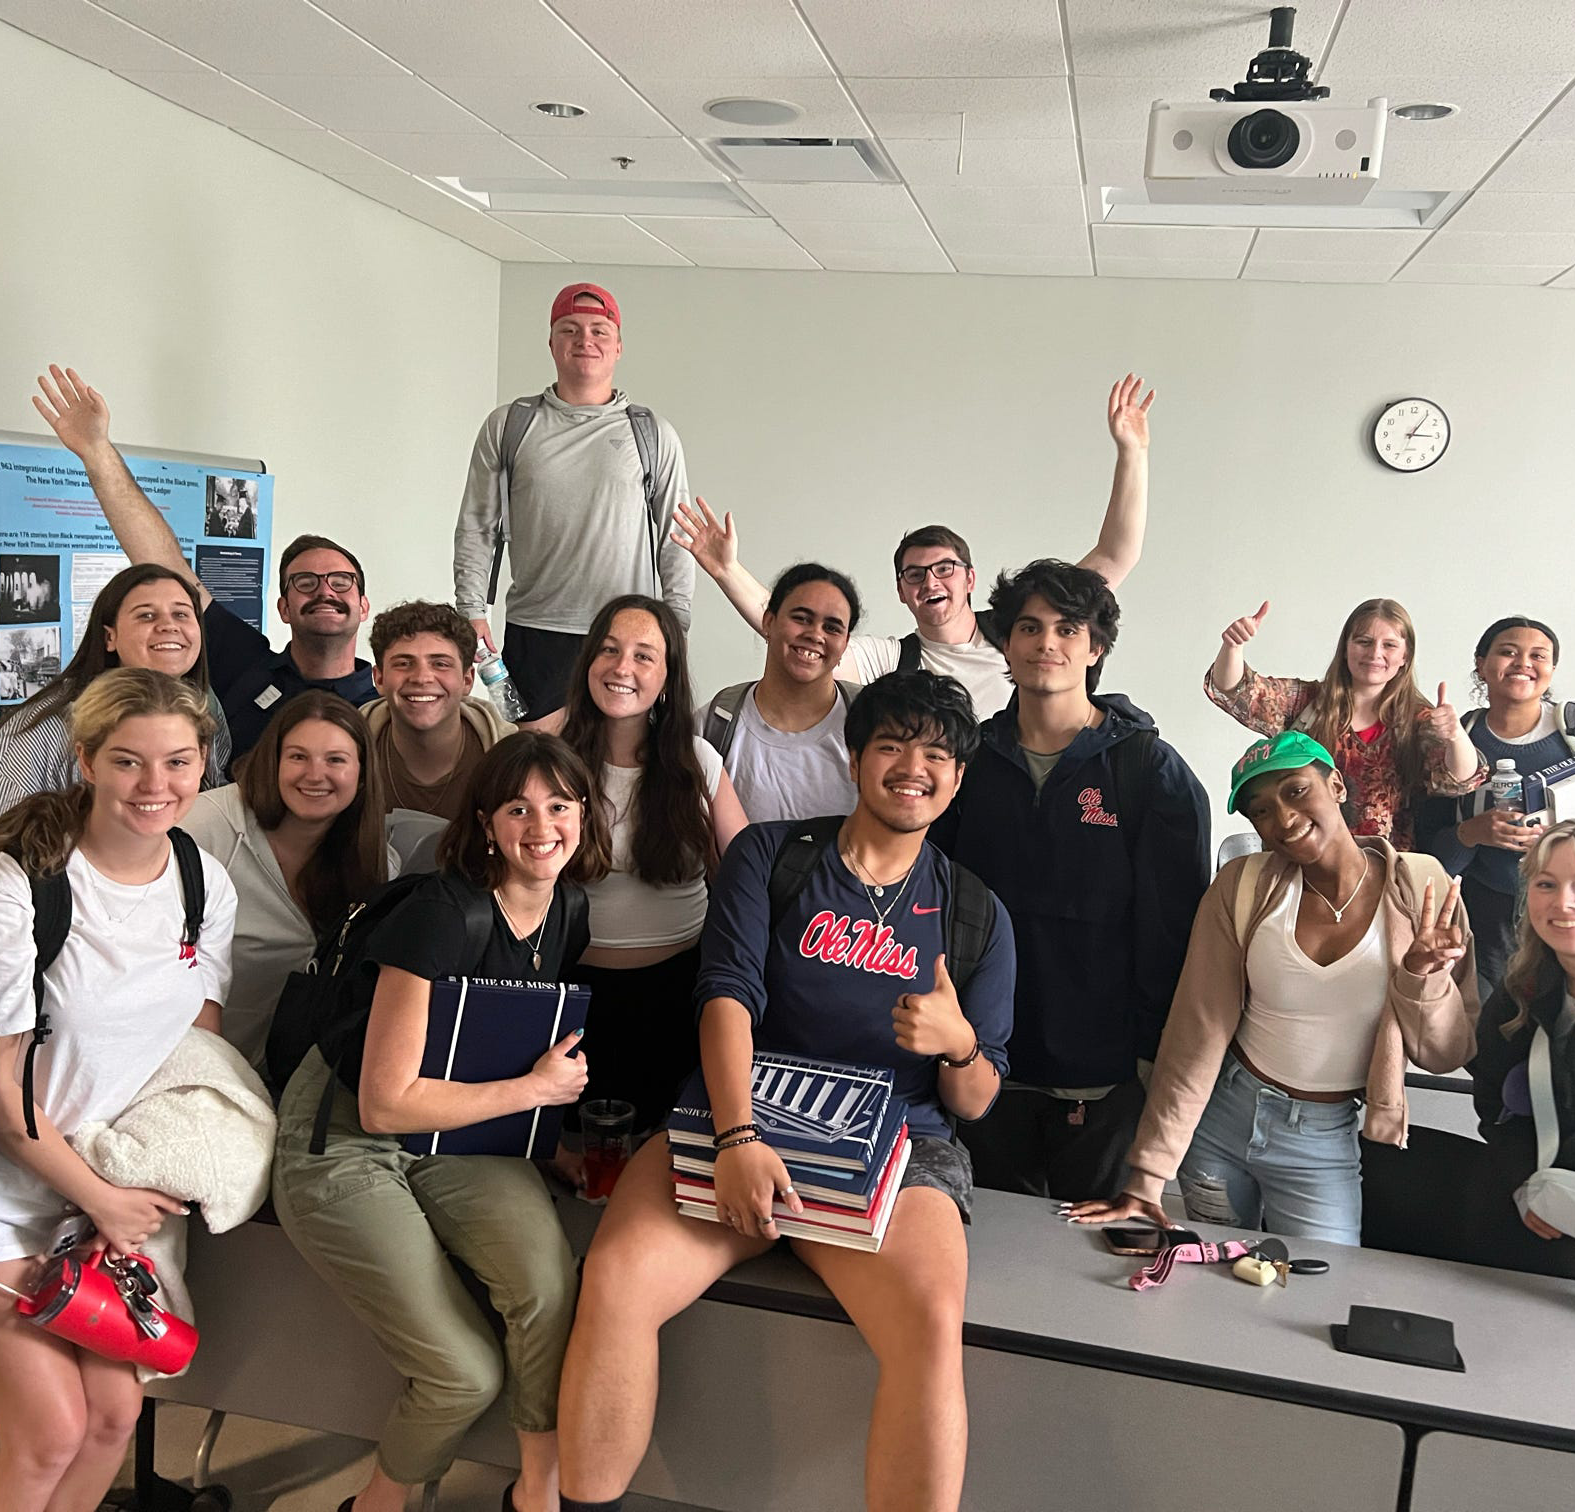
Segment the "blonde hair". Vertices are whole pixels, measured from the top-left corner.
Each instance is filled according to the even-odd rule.
[[[1326,749],[1333,751],[1341,735],[1353,725],[1355,698],[1347,650],[1351,637],[1374,620],[1384,620],[1399,627],[1407,648],[1406,665],[1391,678],[1379,697],[1378,717],[1393,737],[1397,771],[1407,795],[1425,782],[1425,750],[1416,718],[1431,707],[1415,682],[1416,636],[1412,619],[1400,603],[1383,597],[1366,600],[1351,611],[1340,631],[1333,657],[1301,724]]]
[[[1531,923],[1529,908],[1523,908],[1516,930],[1516,947],[1506,966],[1503,983],[1520,1011],[1500,1028],[1507,1039],[1527,1023],[1530,1005],[1556,962],[1554,952],[1536,933]],[[1523,891],[1535,876],[1548,866],[1551,853],[1558,845],[1575,842],[1575,820],[1566,820],[1550,827],[1524,855],[1520,869],[1520,880]]]
[[[92,759],[126,719],[147,716],[187,717],[205,756],[216,727],[205,692],[178,678],[150,669],[121,667],[104,672],[85,688],[70,708],[68,719],[70,738],[78,753]],[[93,788],[80,780],[70,788],[31,795],[0,815],[0,851],[12,856],[30,876],[47,876],[61,871],[81,838],[93,805]]]

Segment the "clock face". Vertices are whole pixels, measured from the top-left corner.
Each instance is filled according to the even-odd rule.
[[[1446,450],[1450,440],[1450,421],[1438,404],[1422,398],[1406,398],[1389,405],[1378,418],[1373,431],[1373,448],[1379,460],[1395,470],[1409,473],[1421,471],[1436,462]]]

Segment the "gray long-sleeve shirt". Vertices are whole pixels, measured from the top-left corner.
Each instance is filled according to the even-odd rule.
[[[658,416],[655,468],[657,522],[654,530],[657,572],[653,574],[653,536],[626,393],[617,390],[607,405],[567,405],[549,388],[514,460],[510,487],[508,622],[544,630],[584,634],[601,605],[619,593],[644,592],[663,599],[687,627],[694,581],[694,559],[669,539],[677,503],[690,499],[681,443],[672,426]],[[499,504],[500,448],[509,405],[490,413],[475,443],[455,534],[454,569],[456,607],[466,617],[483,616]]]

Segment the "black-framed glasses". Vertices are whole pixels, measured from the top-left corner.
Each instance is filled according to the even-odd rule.
[[[356,575],[350,572],[332,572],[325,574],[304,571],[290,574],[286,580],[287,586],[304,595],[314,593],[323,582],[335,593],[347,594],[359,588],[359,581]]]
[[[937,580],[947,580],[960,568],[967,569],[971,564],[955,558],[946,558],[923,566],[911,565],[902,568],[897,574],[898,579],[910,586],[922,587],[928,575],[933,574]]]

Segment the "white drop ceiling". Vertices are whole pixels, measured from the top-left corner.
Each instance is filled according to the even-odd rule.
[[[1571,0],[1303,0],[1294,39],[1338,100],[1447,101],[1460,111],[1441,123],[1391,120],[1381,188],[1457,192],[1466,196],[1436,231],[1097,225],[1104,187],[1141,187],[1144,131],[1153,99],[1204,100],[1210,87],[1233,84],[1267,38],[1267,9],[1225,0],[229,0],[0,0],[0,19],[504,261],[1016,275],[1575,286],[1575,36]],[[867,141],[891,182],[769,183],[742,178],[714,144],[727,137],[832,137]],[[800,107],[792,125],[768,129],[728,126],[703,111],[721,96],[760,96]],[[708,213],[701,198],[623,204],[606,196],[689,183],[739,193],[731,215]],[[583,116],[554,120],[533,108],[546,100],[580,105]],[[520,210],[518,196],[550,185],[554,198]],[[491,209],[458,187],[499,189]]]

